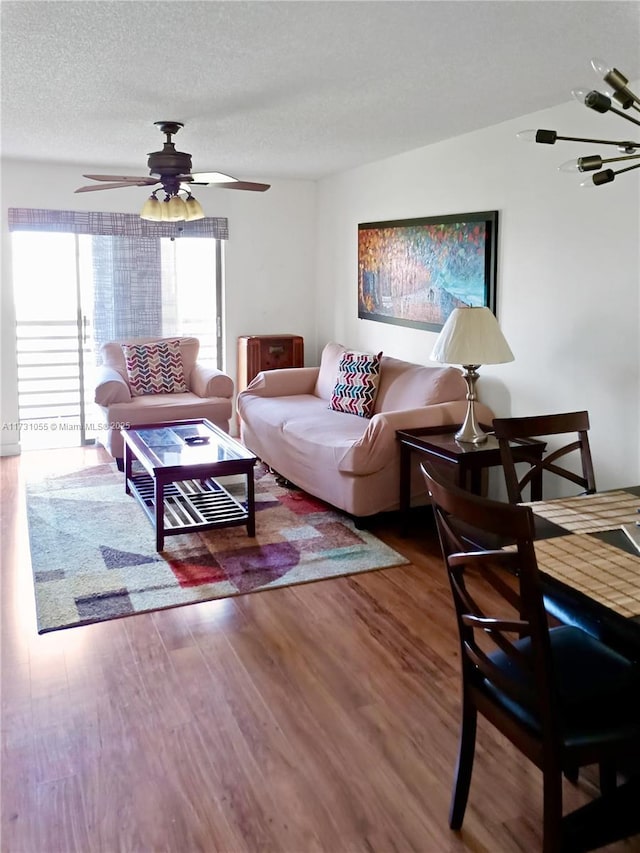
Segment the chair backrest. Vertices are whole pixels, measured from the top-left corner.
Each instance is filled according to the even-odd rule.
[[[542,472],[547,471],[568,480],[581,487],[586,494],[596,492],[595,478],[588,434],[590,424],[587,410],[567,413],[511,418],[497,418],[492,421],[495,435],[499,443],[509,502],[518,503],[523,501],[523,492],[526,486],[531,484],[532,479]],[[550,451],[540,459],[528,455],[525,439],[564,434],[574,434],[572,441]],[[567,467],[568,460],[564,460],[562,465],[557,464],[558,459],[576,453],[580,454],[581,475]],[[519,478],[512,452],[512,445],[517,443],[519,451],[519,460],[531,466]]]
[[[501,697],[495,703],[495,714],[504,718],[504,709],[513,706],[519,719],[529,716],[537,735],[534,740],[548,749],[557,749],[560,742],[554,695],[549,632],[540,579],[533,543],[534,533],[533,513],[530,508],[487,499],[463,490],[442,478],[434,469],[422,463],[421,467],[431,498],[443,555],[455,606],[461,651],[463,690],[474,689],[484,694],[484,714],[499,725],[492,712],[492,697]],[[469,536],[469,528],[515,544],[504,549],[490,550],[472,542]]]

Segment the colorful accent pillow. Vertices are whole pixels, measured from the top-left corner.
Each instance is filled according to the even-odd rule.
[[[332,393],[329,408],[333,410],[352,414],[367,418],[372,418],[379,382],[382,353],[374,354],[350,351],[345,351],[340,359],[337,379]]]
[[[189,391],[185,379],[179,340],[169,340],[142,344],[123,344],[122,349],[126,365],[128,381],[133,396],[140,396],[150,394],[184,392]]]

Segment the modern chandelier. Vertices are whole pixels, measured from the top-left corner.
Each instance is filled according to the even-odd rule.
[[[522,131],[516,135],[520,140],[552,145],[559,141],[593,143],[599,145],[611,145],[617,148],[620,156],[604,158],[598,154],[580,157],[562,164],[558,169],[567,172],[595,172],[582,182],[581,186],[597,186],[613,182],[617,175],[640,168],[640,162],[615,170],[603,167],[611,163],[619,163],[640,159],[640,143],[628,140],[595,139],[561,135],[554,130],[539,129]],[[598,59],[591,59],[591,67],[608,84],[605,93],[594,90],[574,89],[571,94],[587,107],[601,114],[611,112],[640,127],[640,121],[624,112],[631,109],[640,112],[640,99],[628,87],[629,80],[617,69]]]

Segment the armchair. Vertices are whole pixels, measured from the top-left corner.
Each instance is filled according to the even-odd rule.
[[[198,363],[199,341],[192,337],[175,338],[144,338],[126,341],[105,343],[100,350],[102,364],[98,367],[94,400],[104,415],[105,432],[99,440],[116,460],[119,468],[123,463],[123,442],[120,429],[131,425],[148,424],[205,417],[224,431],[229,432],[229,421],[232,414],[233,380],[222,371]],[[142,393],[132,384],[123,347],[135,345],[150,345],[177,340],[179,345],[178,367],[185,381],[175,385],[187,390]]]

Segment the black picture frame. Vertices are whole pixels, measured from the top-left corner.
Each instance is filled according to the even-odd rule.
[[[358,318],[431,331],[439,331],[454,308],[467,305],[486,306],[496,314],[498,211],[494,210],[358,224]]]

